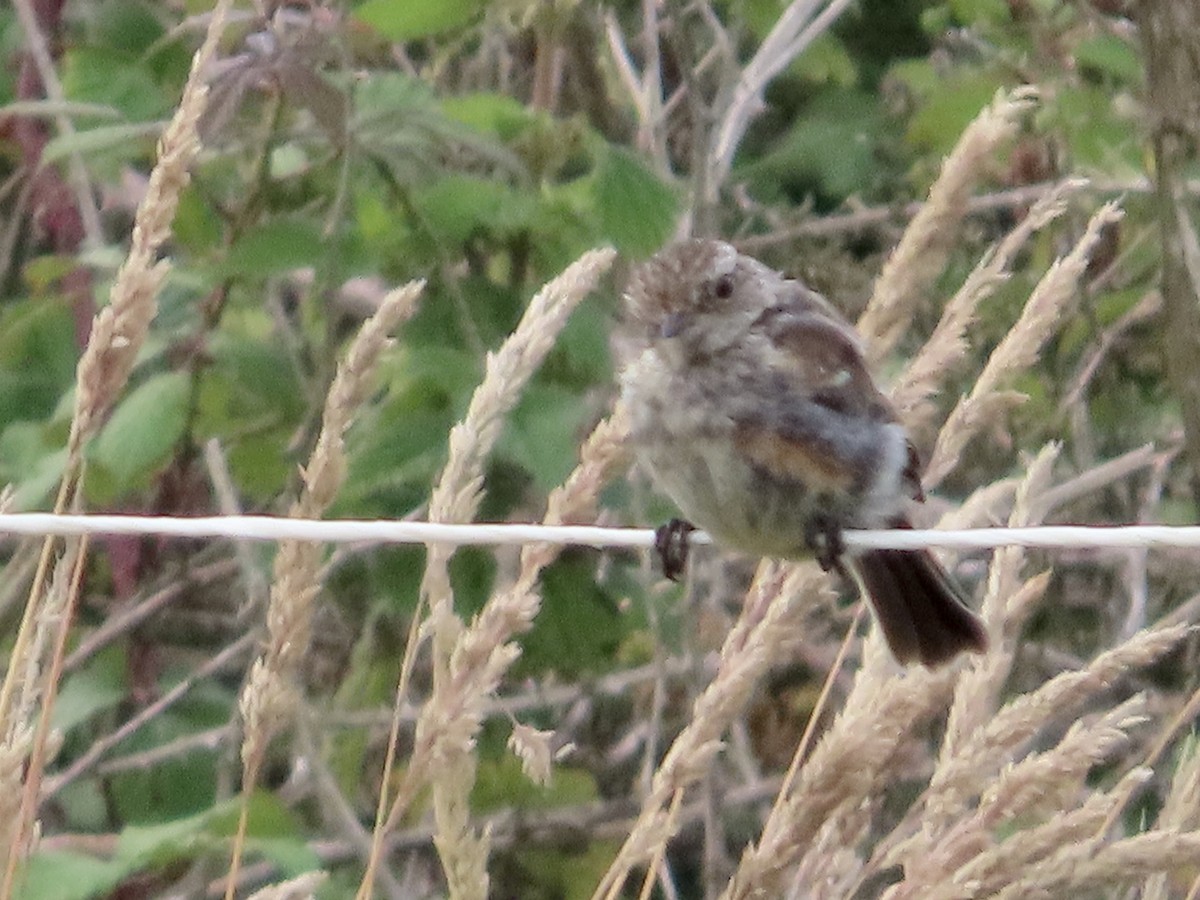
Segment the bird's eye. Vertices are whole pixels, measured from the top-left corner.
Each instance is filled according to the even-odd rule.
[[[729,299],[732,295],[734,291],[734,284],[732,278],[727,275],[719,278],[716,282],[713,289],[716,297],[720,299]]]

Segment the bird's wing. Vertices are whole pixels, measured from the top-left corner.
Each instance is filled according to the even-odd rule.
[[[894,410],[872,380],[853,330],[843,320],[827,315],[825,309],[802,302],[775,307],[764,312],[754,328],[763,340],[758,344],[760,369],[747,401],[733,415],[738,448],[760,468],[780,478],[798,480],[814,487],[835,490],[865,483],[880,459],[882,427],[896,421]]]

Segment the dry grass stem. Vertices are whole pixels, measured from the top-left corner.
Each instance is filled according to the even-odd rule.
[[[736,150],[755,114],[762,109],[762,93],[771,80],[782,71],[814,40],[830,27],[848,4],[848,0],[792,0],[784,9],[750,61],[741,69],[736,80],[727,91],[727,98],[714,131],[711,150],[706,154],[706,174],[704,180],[708,202],[714,202],[731,169]]]
[[[281,541],[277,552],[266,614],[267,645],[253,666],[239,702],[244,734],[242,757],[249,772],[251,761],[259,758],[274,735],[291,721],[300,696],[296,678],[309,647],[315,600],[320,588],[321,545],[298,541]],[[375,314],[361,328],[337,370],[326,397],[321,429],[302,475],[304,487],[288,513],[291,518],[313,519],[322,517],[344,481],[345,465],[344,434],[373,386],[373,374],[382,352],[391,344],[389,334],[413,314],[424,285],[416,281],[388,293]]]
[[[885,787],[899,752],[910,742],[913,729],[926,722],[947,703],[956,674],[951,670],[913,669],[903,678],[878,679],[864,668],[841,711],[801,771],[794,791],[768,819],[757,845],[747,849],[730,884],[721,897],[731,899],[781,895],[786,883],[786,876],[835,811],[851,810],[871,800]]]
[[[266,647],[252,665],[241,694],[239,706],[243,735],[241,752],[243,771],[241,816],[234,842],[228,891],[234,890],[247,821],[249,797],[255,787],[267,747],[275,735],[292,723],[302,695],[298,677],[309,646],[316,598],[321,586],[322,544],[290,540],[280,542],[275,558],[266,614],[267,636]],[[373,375],[381,354],[390,344],[389,333],[414,313],[424,282],[414,282],[387,293],[375,314],[362,326],[338,368],[326,398],[321,429],[302,475],[303,489],[288,513],[293,518],[312,519],[322,517],[344,481],[345,465],[344,434],[373,386]]]
[[[959,236],[959,223],[966,216],[969,194],[1000,146],[1016,134],[1021,117],[1033,107],[1038,92],[1030,87],[1023,87],[1006,94],[1002,92],[969,125],[944,163],[926,202],[905,230],[900,242],[890,256],[876,282],[872,297],[857,326],[866,343],[869,359],[876,364],[893,349],[901,337],[912,312],[927,294],[944,267],[949,251]]]
[[[974,321],[976,310],[999,286],[1008,280],[1010,267],[1017,254],[1034,234],[1046,227],[1066,211],[1068,197],[1088,184],[1084,179],[1066,179],[1041,198],[1021,221],[995,246],[986,252],[945,308],[933,334],[909,364],[889,393],[909,431],[919,430],[928,423],[935,409],[929,399],[936,394],[950,373],[965,359],[968,348],[965,332]]]
[[[1167,794],[1155,824],[1158,829],[1179,832],[1195,828],[1200,822],[1200,745],[1193,734],[1181,745]],[[1148,880],[1143,893],[1144,900],[1165,900],[1170,896],[1168,876],[1164,874],[1156,874]]]
[[[168,270],[166,261],[155,261],[168,237],[180,195],[189,178],[189,168],[200,148],[195,127],[208,99],[202,73],[214,55],[230,0],[218,4],[203,42],[196,54],[179,104],[159,143],[158,158],[150,176],[147,192],[137,209],[129,252],[114,281],[109,304],[94,317],[87,345],[76,369],[75,401],[63,473],[54,509],[60,512],[74,505],[83,467],[83,447],[94,434],[123,389],[155,315],[157,293]],[[69,562],[70,579],[56,578],[62,588],[45,589],[56,541],[46,539],[10,657],[0,697],[0,732],[5,738],[3,757],[13,756],[18,742],[30,751],[24,782],[22,804],[14,825],[1,895],[10,896],[18,862],[28,848],[29,824],[35,812],[50,733],[50,721],[86,552],[86,540],[68,541],[62,559]],[[20,685],[26,693],[32,688],[26,679],[34,669],[44,668],[39,717],[31,742],[25,742],[26,723],[17,720],[13,697]],[[49,659],[42,658],[36,633],[51,623],[55,633]],[[29,704],[22,700],[23,716],[33,715]],[[0,773],[0,781],[11,780]]]
[[[1026,369],[1036,361],[1041,349],[1063,320],[1078,291],[1091,254],[1106,227],[1120,220],[1123,214],[1115,203],[1107,203],[1091,218],[1083,235],[1069,254],[1054,263],[1035,287],[1018,320],[990,356],[969,394],[958,402],[941,430],[924,479],[927,489],[936,486],[955,466],[963,450],[976,433],[1005,406],[1018,402],[1022,395],[1000,392],[999,385],[1007,378]]]
[[[1011,669],[1020,629],[1033,601],[1041,596],[1048,581],[1048,573],[1039,576],[1029,585],[1021,586],[1022,568],[1027,554],[1022,547],[1004,547],[996,550],[991,561],[981,614],[990,638],[989,652],[975,659],[957,684],[941,752],[943,760],[952,757],[970,735],[977,731],[996,709],[1002,689]],[[1053,466],[1058,456],[1058,445],[1048,445],[1035,459],[1017,492],[1013,510],[1007,522],[1011,528],[1041,524],[1043,513],[1039,499],[1051,483]]]
[[[370,897],[382,849],[382,840],[422,786],[432,781],[438,826],[435,842],[453,894],[466,897],[486,894],[487,838],[475,836],[467,820],[469,809],[458,786],[474,782],[473,736],[478,727],[473,705],[487,698],[461,698],[462,676],[454,661],[465,628],[453,610],[448,565],[455,548],[431,543],[421,584],[420,601],[402,663],[395,699],[388,754],[385,760],[371,855],[357,896]],[[571,313],[610,267],[616,254],[610,247],[587,252],[534,296],[517,326],[498,351],[488,354],[484,378],[472,396],[466,415],[450,432],[448,460],[431,495],[428,517],[432,522],[466,522],[473,519],[482,496],[485,462],[523,388],[552,347]],[[387,796],[401,711],[420,635],[432,635],[434,690],[418,721],[416,744],[397,794],[388,805]],[[516,657],[518,651],[503,638],[488,646],[486,671],[475,673],[486,682],[498,677]],[[537,602],[522,598],[499,613],[513,624],[531,616]],[[424,609],[430,610],[428,619],[418,627]],[[446,698],[468,699],[464,707]]]
[[[683,790],[705,776],[722,745],[721,736],[744,707],[750,695],[770,666],[782,658],[780,651],[810,608],[831,598],[828,578],[814,565],[784,565],[764,563],[748,593],[744,610],[722,646],[720,668],[712,681],[694,703],[689,722],[677,736],[656,771],[637,818],[592,898],[617,898],[631,870],[657,855],[674,834],[677,825],[666,809],[676,803]]]

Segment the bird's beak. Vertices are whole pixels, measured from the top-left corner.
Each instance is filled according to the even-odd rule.
[[[686,323],[686,318],[685,314],[678,312],[667,314],[661,321],[659,327],[659,336],[662,338],[672,338],[680,334]]]

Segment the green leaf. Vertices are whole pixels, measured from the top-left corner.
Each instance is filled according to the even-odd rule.
[[[613,599],[596,581],[595,560],[588,553],[565,555],[546,570],[543,577],[543,608],[523,643],[524,651],[519,667],[520,671],[553,671],[568,679],[611,670],[615,663],[615,653],[627,626]]]
[[[53,726],[64,734],[98,714],[112,708],[127,695],[127,683],[124,655],[115,649],[97,655],[86,667],[66,678],[53,710]]]
[[[1075,47],[1074,56],[1077,64],[1084,69],[1089,69],[1112,77],[1119,81],[1134,84],[1138,83],[1142,76],[1142,64],[1139,56],[1129,44],[1111,33],[1101,33],[1083,40]]]
[[[953,148],[963,130],[993,98],[1000,83],[997,77],[985,72],[954,78],[942,78],[937,87],[928,94],[926,103],[910,120],[907,139],[919,149],[944,153]]]
[[[201,385],[196,431],[202,437],[220,436],[227,449],[229,466],[236,484],[253,499],[265,499],[279,490],[294,470],[297,461],[289,452],[289,444],[303,410],[304,394],[297,382],[294,366],[281,346],[255,336],[266,323],[259,323],[257,311],[245,316],[236,334],[231,330],[215,338],[210,349],[214,364]]]
[[[71,386],[76,361],[74,330],[68,302],[40,297],[14,304],[0,311],[0,422],[9,423],[25,420],[41,420],[52,413],[60,397]]]
[[[830,32],[826,32],[810,44],[796,59],[790,67],[790,71],[811,82],[826,83],[847,88],[854,86],[858,79],[857,65],[841,40]]]
[[[128,871],[134,871],[151,864],[161,864],[191,853],[209,836],[208,826],[214,815],[214,810],[207,810],[198,814],[148,825],[131,825],[124,828],[119,836],[115,858],[126,866]]]
[[[509,426],[505,431],[499,450],[501,454],[517,462],[533,474],[537,486],[544,491],[548,491],[562,482],[574,467],[583,418],[592,414],[576,392],[553,386],[535,384],[529,386],[511,417]]]
[[[479,131],[493,134],[504,140],[512,140],[533,121],[533,117],[524,105],[510,95],[483,92],[448,98],[441,103],[447,117]]]
[[[64,447],[56,450],[48,450],[30,460],[27,467],[19,467],[10,473],[10,477],[19,474],[13,481],[15,488],[12,500],[14,510],[27,511],[43,508],[60,481],[65,467],[67,452]],[[6,429],[0,442],[0,457],[5,463],[5,469],[9,468],[8,456],[18,424]],[[20,429],[20,437],[28,437],[30,432],[26,429]]]
[[[139,122],[160,117],[171,107],[171,101],[137,55],[94,46],[73,48],[65,54],[63,62],[63,87],[68,99],[85,102],[110,105],[121,112],[127,121]]]
[[[153,376],[137,387],[120,402],[94,444],[92,458],[115,478],[118,490],[131,488],[134,483],[149,476],[156,468],[167,460],[185,428],[190,381],[185,373],[167,373]]]
[[[949,6],[958,22],[971,27],[978,27],[983,24],[1000,25],[1012,21],[1012,12],[1006,0],[950,0]]]
[[[593,200],[599,216],[602,233],[622,251],[634,255],[648,255],[659,249],[669,236],[676,216],[677,203],[674,191],[653,174],[631,153],[621,148],[610,147],[601,155],[593,184]]]
[[[95,36],[98,42],[128,53],[140,55],[146,53],[163,34],[164,30],[161,18],[153,13],[149,5],[141,0],[106,0],[90,13],[95,19]]]
[[[1112,91],[1097,85],[1090,85],[1074,90],[1061,92],[1047,108],[1050,118],[1065,132],[1076,166],[1081,170],[1096,169],[1120,178],[1142,173],[1142,144],[1136,123],[1128,113],[1122,113],[1113,101]]]
[[[31,858],[23,874],[19,896],[24,900],[86,900],[112,891],[129,872],[126,867],[114,860],[103,860],[77,853],[54,851],[39,851]]]
[[[527,227],[536,207],[536,200],[532,194],[518,191],[501,182],[465,175],[452,175],[441,179],[414,195],[414,204],[420,209],[426,225],[445,243],[460,244],[476,233],[498,235],[511,234]]]
[[[596,783],[591,775],[583,771],[566,767],[555,767],[550,784],[544,787],[534,783],[524,774],[520,760],[506,750],[498,759],[481,759],[477,781],[471,793],[471,809],[483,812],[518,806],[523,809],[549,809],[588,802],[597,799]]]
[[[738,167],[738,176],[748,180],[756,197],[769,201],[815,194],[836,201],[869,188],[876,174],[876,135],[880,134],[882,117],[875,97],[865,92],[830,88],[815,96],[789,131],[777,141],[774,148],[755,163]]]
[[[289,218],[276,218],[246,232],[230,250],[222,268],[224,274],[249,276],[258,278],[304,266],[309,266],[323,255],[324,241],[316,222]]]
[[[393,41],[408,41],[429,37],[464,26],[482,12],[486,5],[485,0],[439,0],[435,2],[413,2],[409,0],[367,0],[354,10],[354,18],[373,28],[382,36]]]
[[[165,125],[161,120],[99,127],[55,137],[47,144],[42,156],[43,165],[57,162],[74,153],[87,157],[119,150],[122,158],[131,159],[143,155],[150,150]]]

